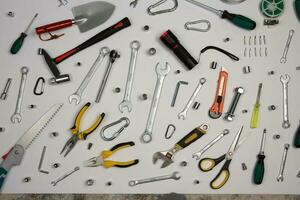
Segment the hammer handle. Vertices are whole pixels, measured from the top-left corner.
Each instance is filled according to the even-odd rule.
[[[127,17],[110,27],[100,32],[94,36],[78,46],[59,56],[54,59],[54,61],[57,65],[58,64],[71,56],[81,51],[107,38],[123,29],[130,26],[131,24],[128,18]]]

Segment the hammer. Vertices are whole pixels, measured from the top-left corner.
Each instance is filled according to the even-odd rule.
[[[79,52],[107,38],[123,29],[128,27],[132,24],[126,16],[125,18],[108,28],[100,32],[91,38],[74,48],[68,51],[53,59],[50,56],[44,49],[40,48],[38,52],[39,55],[43,55],[44,58],[49,68],[53,74],[54,76],[50,81],[51,84],[57,84],[70,81],[70,77],[69,74],[61,74],[57,67],[57,65],[66,59]]]

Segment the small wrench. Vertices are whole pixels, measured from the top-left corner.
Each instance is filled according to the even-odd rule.
[[[290,80],[290,76],[287,74],[286,73],[283,77],[283,74],[280,78],[281,84],[282,82],[283,90],[283,122],[282,127],[286,129],[290,127],[289,117],[288,112],[288,84]]]
[[[134,0],[130,2],[129,6],[133,8],[135,8],[137,6],[138,0]]]
[[[288,150],[290,146],[289,144],[285,144],[284,146],[284,150],[281,163],[279,173],[277,177],[277,181],[279,182],[283,182],[284,178],[283,175],[286,161],[287,157]]]
[[[106,55],[108,55],[110,51],[108,47],[104,47],[100,49],[99,54],[96,60],[85,77],[80,85],[76,91],[76,92],[69,96],[69,100],[70,104],[74,101],[77,106],[79,104],[81,100],[82,94],[89,83],[93,77],[99,67],[103,61]]]
[[[101,99],[103,92],[107,83],[108,78],[110,74],[112,67],[116,60],[116,59],[120,57],[119,53],[115,50],[111,50],[113,51],[110,51],[109,59],[109,63],[107,67],[106,71],[101,84],[95,101],[97,103],[99,103]]]
[[[141,141],[145,143],[148,143],[152,141],[152,132],[158,106],[164,81],[165,78],[170,71],[170,66],[168,62],[167,61],[164,68],[161,67],[160,63],[157,63],[156,68],[157,80],[154,93],[152,100],[151,106],[147,122],[146,128],[144,132],[141,137]]]
[[[7,96],[7,94],[9,90],[12,80],[11,78],[8,78],[3,91],[1,94],[0,99],[2,100],[6,100]]]
[[[135,70],[138,52],[138,51],[140,47],[141,46],[139,41],[132,41],[130,45],[131,49],[131,57],[130,61],[128,74],[126,83],[126,87],[124,97],[122,102],[120,103],[119,108],[120,112],[123,113],[126,107],[129,113],[130,111],[131,113],[132,109],[131,96],[132,88],[134,77]]]
[[[224,129],[226,130],[223,130],[223,132],[219,134],[216,138],[209,143],[203,148],[199,151],[193,154],[192,157],[195,158],[197,159],[195,160],[199,160],[204,152],[205,152],[210,148],[221,139],[226,135],[229,134],[229,130],[228,129]]]
[[[19,89],[19,93],[18,94],[16,106],[14,114],[11,117],[12,124],[13,123],[20,123],[22,119],[21,112],[21,108],[23,99],[23,95],[25,90],[26,81],[28,72],[29,72],[29,68],[24,66],[24,67],[21,68],[21,73],[22,73],[20,85]]]
[[[295,31],[292,29],[289,31],[289,34],[285,47],[282,57],[280,60],[280,63],[286,63],[287,59],[287,57],[286,59],[289,50],[290,44],[291,42]]]
[[[185,120],[187,115],[187,112],[191,106],[198,94],[204,84],[205,84],[206,80],[205,78],[201,78],[195,90],[189,100],[182,112],[181,111],[178,115],[178,118],[181,119]]]
[[[54,186],[56,186],[58,183],[66,178],[80,169],[78,166],[73,169],[75,170],[72,170],[72,171],[57,179],[56,181],[52,181],[51,184]]]
[[[150,178],[138,180],[133,180],[129,181],[129,186],[133,187],[134,186],[141,184],[153,182],[165,180],[171,179],[175,180],[179,180],[181,177],[179,173],[179,172],[174,171],[176,172],[171,173],[173,174],[161,176]]]

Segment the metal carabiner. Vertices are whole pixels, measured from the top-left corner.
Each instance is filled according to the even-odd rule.
[[[184,26],[186,30],[192,30],[201,32],[205,32],[209,31],[211,27],[211,23],[207,20],[198,20],[196,21],[186,22]],[[191,27],[191,25],[195,25],[196,24],[205,24],[206,26],[206,28],[197,28]]]
[[[174,7],[169,9],[166,9],[154,12],[150,11],[154,8],[155,8],[168,1],[169,0],[160,0],[160,1],[148,7],[147,11],[149,15],[154,15],[161,14],[169,12],[172,12],[176,10],[178,6],[178,0],[173,0],[174,3]]]
[[[103,140],[107,141],[111,141],[115,139],[115,138],[119,136],[124,129],[129,126],[130,122],[130,121],[127,117],[123,117],[119,119],[119,120],[107,125],[102,128],[100,132],[100,136]],[[127,122],[119,129],[119,130],[114,133],[113,133],[111,137],[107,137],[104,135],[104,131],[109,128],[122,122],[123,121]]]
[[[39,77],[36,82],[35,86],[34,87],[33,93],[36,95],[38,95],[38,96],[43,94],[44,92],[45,83],[45,79],[43,77]]]
[[[172,137],[176,130],[176,128],[173,124],[169,124],[165,133],[165,139],[170,139]],[[171,128],[174,130],[170,131],[170,129]]]

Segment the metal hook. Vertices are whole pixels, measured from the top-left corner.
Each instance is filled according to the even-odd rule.
[[[165,136],[166,139],[170,139],[174,134],[176,130],[176,128],[173,124],[169,124],[166,131]],[[170,131],[170,129],[171,128],[174,130]]]
[[[130,122],[130,121],[127,117],[123,117],[119,119],[119,120],[107,125],[102,128],[100,132],[100,136],[103,140],[107,141],[111,141],[115,139],[115,138],[119,136],[124,129],[129,126]],[[119,130],[114,133],[113,133],[111,137],[107,137],[104,135],[104,131],[108,128],[109,128],[122,122],[123,121],[127,122],[119,129]]]
[[[174,3],[174,7],[169,9],[166,9],[154,12],[150,11],[154,8],[155,8],[168,1],[169,0],[160,0],[160,1],[148,7],[147,11],[149,15],[154,15],[161,14],[169,12],[172,12],[176,10],[178,6],[178,0],[173,0]]]
[[[186,30],[192,30],[201,32],[205,32],[209,31],[211,27],[211,23],[207,20],[198,20],[196,21],[186,22],[184,26]],[[190,25],[194,25],[196,24],[204,24],[207,26],[204,28],[195,28]]]

